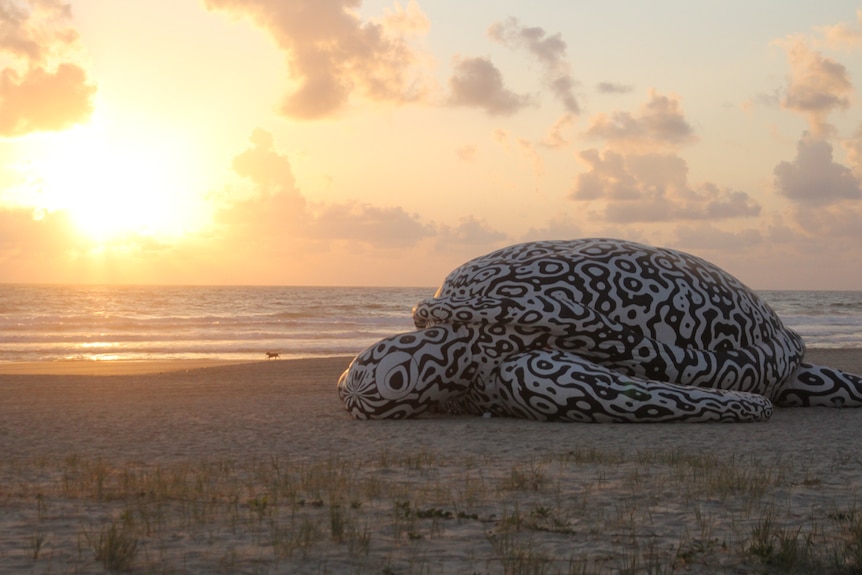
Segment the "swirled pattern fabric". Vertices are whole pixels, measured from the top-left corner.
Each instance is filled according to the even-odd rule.
[[[338,390],[349,411],[358,418],[409,417],[433,408],[458,413],[492,414],[541,420],[588,421],[751,421],[768,419],[773,405],[862,406],[862,379],[838,370],[803,364],[804,344],[756,294],[731,275],[692,254],[620,240],[586,239],[569,241],[531,242],[512,246],[469,261],[449,274],[433,298],[418,303],[412,312],[417,331],[385,339],[358,356],[339,381]]]

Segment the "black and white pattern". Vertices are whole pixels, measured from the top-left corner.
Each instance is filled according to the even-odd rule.
[[[434,297],[421,302],[412,310],[417,331],[386,338],[357,356],[338,382],[338,391],[349,412],[358,418],[402,418],[435,409],[456,413],[492,414],[540,420],[581,421],[752,421],[768,419],[775,405],[862,406],[862,378],[833,369],[803,363],[804,347],[798,335],[786,327],[767,304],[735,278],[710,263],[689,254],[620,240],[585,239],[523,243],[471,260],[450,273]]]

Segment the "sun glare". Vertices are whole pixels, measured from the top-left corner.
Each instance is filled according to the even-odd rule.
[[[198,227],[200,223],[199,199],[195,196],[189,167],[183,164],[184,155],[173,146],[151,140],[106,138],[93,129],[80,128],[66,138],[38,168],[46,208],[66,210],[82,234],[99,243],[123,242],[133,236],[148,236],[162,239],[179,236]]]

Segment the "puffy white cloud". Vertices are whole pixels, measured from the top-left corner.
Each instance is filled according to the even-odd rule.
[[[782,161],[774,168],[775,184],[780,194],[796,202],[812,205],[823,205],[849,199],[857,200],[862,198],[862,181],[847,167],[833,161],[833,148],[829,142],[806,133],[798,142],[796,158],[792,162]]]
[[[566,53],[567,47],[560,34],[548,35],[541,27],[530,27],[521,25],[517,19],[511,18],[505,21],[494,23],[489,29],[488,33],[491,38],[509,47],[523,47],[540,62],[545,69],[545,80],[554,95],[563,105],[570,114],[579,114],[580,106],[574,93],[575,82],[572,77]]]
[[[492,115],[511,115],[530,104],[529,96],[516,94],[505,87],[501,73],[489,59],[480,57],[459,59],[455,62],[453,75],[449,81],[451,93],[449,103],[455,106],[475,107],[480,108]]]
[[[287,57],[290,78],[300,85],[285,97],[280,109],[284,115],[300,118],[318,118],[335,113],[345,105],[352,94],[357,93],[372,100],[401,103],[418,99],[424,95],[426,83],[416,50],[409,43],[410,36],[423,33],[428,29],[427,20],[413,1],[404,10],[400,6],[378,21],[363,21],[356,11],[360,4],[360,0],[205,0],[206,7],[248,16],[271,35]]]

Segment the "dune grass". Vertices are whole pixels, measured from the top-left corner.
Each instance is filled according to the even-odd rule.
[[[331,456],[299,461],[280,459],[206,460],[164,464],[119,463],[74,456],[0,462],[0,519],[8,528],[0,540],[0,570],[14,569],[37,573],[183,573],[187,572],[432,574],[439,573],[570,574],[753,573],[862,573],[862,510],[856,508],[854,486],[834,484],[835,478],[859,472],[862,463],[852,456],[834,460],[828,469],[812,469],[800,461],[693,453],[664,449],[624,453],[587,448],[564,452],[515,464],[488,455],[457,462],[431,450],[408,453],[382,452],[363,461]]]

